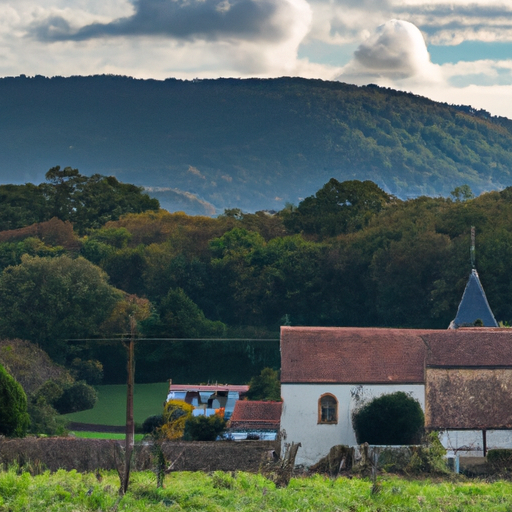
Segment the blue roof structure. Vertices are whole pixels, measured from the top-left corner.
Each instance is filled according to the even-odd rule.
[[[449,329],[455,329],[466,326],[474,326],[475,320],[481,320],[483,323],[483,327],[499,327],[490,307],[477,272],[474,268],[471,273],[459,306],[456,317],[451,323]]]

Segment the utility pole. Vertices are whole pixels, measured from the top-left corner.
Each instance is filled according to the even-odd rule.
[[[126,492],[129,484],[131,461],[134,447],[134,420],[133,405],[134,383],[134,352],[136,329],[136,322],[133,316],[130,316],[130,336],[128,348],[127,377],[127,394],[126,417],[125,455],[124,473],[120,493],[123,496]]]

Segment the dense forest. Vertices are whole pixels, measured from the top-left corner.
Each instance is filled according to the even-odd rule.
[[[87,176],[97,173],[115,176],[121,181],[149,187],[148,192],[170,211],[182,210],[188,213],[219,214],[226,208],[239,208],[245,211],[282,210],[287,202],[294,204],[311,195],[332,177],[338,180],[371,180],[387,192],[403,199],[425,194],[448,196],[451,190],[465,182],[478,194],[512,185],[512,121],[466,107],[437,103],[422,97],[375,86],[359,87],[342,83],[297,78],[192,80],[139,80],[120,76],[62,77],[21,77],[0,78],[0,181],[7,183],[37,182],[43,179],[44,171],[59,162],[72,162]]]
[[[45,184],[0,187],[0,338],[27,340],[38,345],[54,360],[72,371],[98,378],[97,367],[102,366],[106,384],[125,381],[125,347],[118,339],[130,333],[130,318],[135,319],[138,337],[136,377],[139,382],[160,381],[173,378],[175,382],[229,381],[246,383],[265,366],[279,368],[279,325],[371,326],[445,329],[454,317],[470,271],[470,227],[477,227],[477,267],[495,317],[507,326],[512,320],[512,187],[475,196],[466,184],[455,188],[449,197],[421,197],[404,201],[385,192],[373,182],[329,180],[316,194],[273,215],[263,211],[248,214],[234,208],[215,218],[166,212],[139,188],[99,175],[86,179],[75,169],[57,167],[49,170]],[[168,341],[167,338],[210,339],[201,341]]]

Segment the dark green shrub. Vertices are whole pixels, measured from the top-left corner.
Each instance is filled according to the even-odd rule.
[[[76,412],[93,408],[97,400],[97,394],[93,387],[90,386],[83,381],[79,381],[64,389],[62,394],[59,399],[54,402],[53,405],[60,414],[66,414]]]
[[[79,358],[74,358],[71,364],[73,376],[78,380],[84,380],[90,385],[96,385],[101,384],[103,377],[103,365],[98,360],[83,360]]]
[[[385,448],[380,451],[378,460],[379,468],[387,472],[411,474],[444,474],[448,472],[446,457],[446,450],[441,443],[437,432],[432,432],[424,436],[421,445],[391,448]]]
[[[377,397],[354,412],[352,420],[358,443],[362,444],[366,442],[373,445],[401,445],[414,444],[420,441],[424,425],[424,415],[419,402],[404,392],[397,392]]]
[[[508,470],[512,469],[512,449],[492,449],[487,452],[486,458],[488,462],[493,468],[501,470]]]
[[[184,437],[185,440],[198,441],[214,441],[225,430],[226,422],[223,418],[216,414],[210,417],[202,416],[196,416],[188,419],[185,426]]]
[[[30,417],[30,425],[29,432],[36,435],[43,434],[52,436],[57,435],[63,435],[66,431],[66,424],[69,422],[64,417],[60,416],[52,406],[43,399],[31,400],[28,405],[28,413]]]
[[[416,447],[412,447],[413,455],[406,469],[407,473],[419,473],[442,474],[449,472],[447,465],[446,454],[446,450],[439,439],[438,432],[431,432],[424,436],[421,446]]]
[[[64,392],[64,385],[53,380],[48,380],[38,389],[32,400],[35,403],[40,402],[45,402],[53,407],[56,402],[60,399]]]
[[[281,401],[281,390],[278,372],[270,368],[265,368],[261,371],[260,375],[252,378],[249,384],[249,389],[246,395],[249,400],[258,400]]]
[[[0,365],[0,434],[11,437],[22,437],[26,434],[29,424],[29,417],[27,411],[27,397],[21,385]]]
[[[145,419],[142,425],[142,433],[147,434],[151,434],[163,425],[163,415],[154,415]]]

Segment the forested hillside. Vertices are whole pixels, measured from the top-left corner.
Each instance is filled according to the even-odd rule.
[[[470,271],[470,227],[476,226],[477,240],[476,263],[495,318],[506,323],[512,322],[512,188],[473,196],[469,186],[456,187],[449,197],[421,197],[404,201],[390,195],[371,182],[331,180],[296,207],[288,206],[273,216],[263,211],[248,215],[234,208],[215,218],[152,209],[121,215],[99,227],[87,207],[74,225],[68,220],[69,210],[57,211],[51,220],[0,232],[0,338],[22,338],[38,344],[54,359],[71,369],[98,360],[103,364],[106,383],[125,381],[125,348],[121,342],[79,342],[67,340],[79,338],[118,338],[130,331],[130,316],[136,320],[139,334],[146,338],[254,338],[278,339],[280,325],[377,326],[445,329],[454,317]],[[140,341],[137,348],[137,381],[160,381],[173,378],[175,382],[247,382],[265,366],[279,368],[278,341]],[[70,185],[81,175],[53,169],[53,177],[61,180],[46,184],[50,198],[60,186],[62,204],[68,204],[76,190]],[[19,198],[19,189],[3,188],[2,207]],[[127,200],[128,211],[142,199],[136,194]],[[18,218],[25,218],[24,209],[30,212],[30,204],[18,205]]]
[[[361,87],[335,82],[294,78],[237,80],[231,79],[182,81],[173,79],[161,81],[114,76],[67,77],[0,78],[0,179],[5,183],[40,182],[43,177],[43,171],[58,164],[78,167],[84,175],[113,175],[122,181],[150,187],[150,191],[166,209],[211,215],[226,208],[239,208],[245,211],[281,210],[287,202],[295,204],[312,194],[333,176],[340,181],[352,179],[372,180],[387,192],[404,198],[422,195],[446,195],[457,186],[467,182],[476,193],[512,186],[512,123],[505,118],[495,118],[467,107],[456,108],[410,94],[373,86]]]

